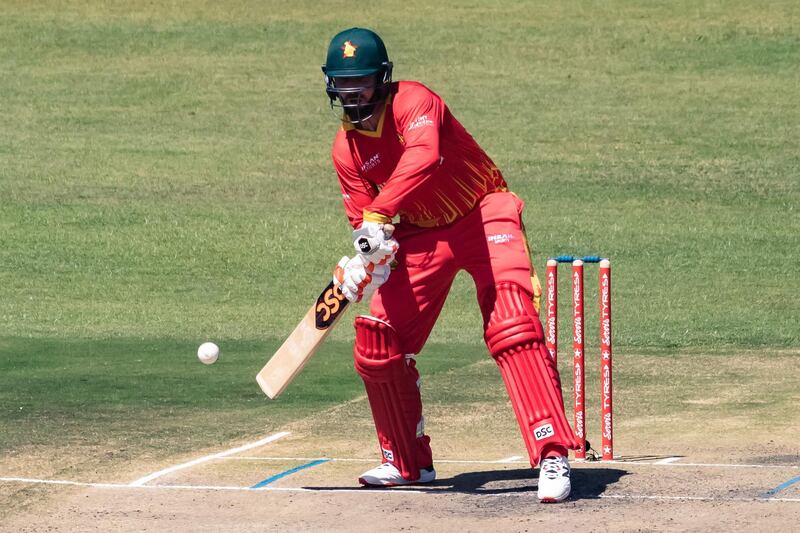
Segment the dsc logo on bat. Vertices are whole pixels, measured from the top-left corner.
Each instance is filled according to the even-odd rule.
[[[328,328],[336,317],[344,308],[346,304],[345,297],[339,289],[331,282],[327,288],[323,292],[318,299],[315,309],[315,324],[317,329],[324,329]]]

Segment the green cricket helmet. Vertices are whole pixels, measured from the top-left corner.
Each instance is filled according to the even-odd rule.
[[[343,120],[348,120],[352,123],[358,123],[371,117],[380,101],[386,97],[391,82],[392,64],[389,60],[385,45],[379,36],[373,31],[362,28],[351,28],[337,34],[332,40],[328,48],[326,62],[322,67],[325,78],[326,90],[332,109],[339,108],[343,111]],[[365,83],[358,86],[337,87],[336,80],[344,78],[361,78],[370,77]],[[374,89],[372,97],[367,100],[360,98],[361,93],[369,89]]]

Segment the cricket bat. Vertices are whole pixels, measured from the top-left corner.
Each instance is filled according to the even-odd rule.
[[[263,392],[271,399],[277,398],[313,356],[344,312],[349,302],[332,280],[318,297],[315,305],[310,308],[301,321],[258,374],[256,379]]]
[[[339,288],[338,284],[332,280],[318,297],[315,305],[310,309],[281,346],[257,375],[256,379],[263,392],[271,399],[277,398],[300,372],[316,352],[344,312],[349,302]],[[364,236],[356,242],[361,253],[371,253],[370,243]],[[385,224],[383,230],[386,239],[391,238],[395,228],[390,224]],[[333,275],[341,284],[343,271],[338,265]],[[372,272],[375,265],[364,260],[367,271]]]

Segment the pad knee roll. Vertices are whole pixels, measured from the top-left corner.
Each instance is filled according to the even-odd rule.
[[[533,305],[531,295],[514,283],[502,283],[497,285],[494,306],[485,329],[485,340],[490,352],[500,369],[529,453],[532,465],[537,463],[544,448],[549,445],[577,448],[577,443],[565,415],[558,372],[542,343],[543,331]]]
[[[429,443],[430,439],[424,433],[421,398],[418,384],[419,376],[413,359],[408,359],[400,352],[400,342],[394,329],[388,324],[372,317],[360,316],[355,320],[356,338],[354,350],[355,367],[364,382],[377,432],[383,460],[394,464],[405,479],[412,480],[419,478],[420,470],[432,465],[432,455]]]
[[[388,324],[375,318],[361,315],[357,317],[355,322],[356,336],[354,354],[355,368],[365,382],[380,383],[387,383],[402,379],[407,373],[407,366],[405,360],[405,356],[401,353],[399,341],[395,330]]]

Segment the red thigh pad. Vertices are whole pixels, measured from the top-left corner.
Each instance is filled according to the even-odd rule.
[[[577,443],[565,415],[558,371],[543,345],[543,330],[533,306],[531,295],[514,283],[499,283],[495,288],[495,297],[485,330],[485,339],[490,352],[500,369],[533,465],[538,462],[545,446],[552,445],[576,449]]]
[[[388,324],[373,317],[361,315],[355,319],[356,337],[354,352],[355,367],[364,382],[374,421],[384,462],[390,462],[396,466],[405,479],[414,480],[420,477],[420,469],[428,467],[433,463],[429,437],[425,435],[421,399],[418,382],[419,376],[413,359],[405,357],[399,350],[400,342],[394,329]]]

